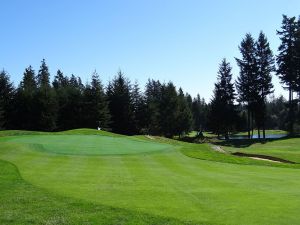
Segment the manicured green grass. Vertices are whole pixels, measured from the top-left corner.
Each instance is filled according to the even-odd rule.
[[[280,163],[268,161],[261,160],[257,160],[246,157],[241,157],[233,155],[231,155],[229,150],[227,148],[223,148],[228,151],[227,154],[221,153],[216,151],[212,151],[212,147],[207,144],[203,143],[205,144],[201,144],[201,147],[193,145],[188,147],[182,147],[181,152],[186,156],[198,159],[212,161],[226,163],[240,164],[245,165],[266,166],[280,167],[291,168],[299,168],[300,170],[300,164],[296,164]],[[257,152],[257,154],[263,154],[258,152]]]
[[[94,154],[94,151],[110,151],[100,146],[105,142],[110,143],[117,140],[109,136],[91,134],[81,135],[79,131],[74,134],[48,135],[50,139],[40,141],[39,134],[35,135],[15,137],[0,137],[0,159],[7,161],[0,161],[0,220],[1,224],[186,224],[299,224],[300,218],[299,212],[300,204],[300,169],[275,167],[272,163],[251,161],[250,165],[240,165],[248,163],[231,163],[230,156],[240,161],[240,158],[211,151],[210,146],[206,144],[192,144],[154,137],[154,140],[144,137],[117,137],[123,139],[117,144],[118,152],[126,152],[126,154]],[[92,140],[91,148],[80,147],[75,151],[77,145],[81,145],[86,140]],[[146,150],[151,145],[164,146],[158,151]],[[134,152],[130,150],[135,143],[138,147]],[[133,145],[122,144],[127,141]],[[40,138],[48,137],[44,133]],[[31,143],[24,143],[29,138]],[[57,154],[64,150],[64,154]],[[142,154],[135,154],[140,150]],[[109,145],[114,147],[114,142]]]
[[[137,224],[141,225],[152,224],[176,224],[180,225],[185,224],[185,222],[170,218],[154,216],[148,214],[117,208],[80,200],[73,198],[69,198],[54,194],[34,186],[25,181],[21,178],[18,170],[13,164],[0,160],[0,224],[6,225],[13,224],[28,225],[55,224],[59,225],[90,224],[105,224],[109,225],[122,224]]]
[[[124,137],[118,137],[99,135],[45,135],[26,135],[20,137],[18,136],[8,137],[4,139],[7,142],[17,143],[30,145],[39,150],[51,153],[64,154],[87,155],[103,155],[126,154],[138,154],[147,152],[164,151],[169,149],[173,146],[166,144],[147,141],[132,138]]]
[[[117,134],[109,132],[102,130],[99,131],[95,129],[91,129],[83,128],[81,129],[75,129],[66,131],[54,132],[45,132],[33,131],[13,130],[6,130],[0,131],[0,137],[7,136],[11,136],[30,135],[39,135],[43,134],[52,135],[78,135],[99,135],[115,137],[123,137],[124,135]]]

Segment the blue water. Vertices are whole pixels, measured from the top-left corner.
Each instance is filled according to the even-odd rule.
[[[270,139],[277,139],[282,138],[287,136],[287,134],[270,134],[265,136],[267,137],[265,138]],[[248,136],[246,135],[241,135],[237,136],[230,136],[229,139],[248,139]],[[255,133],[252,137],[252,139],[258,139],[258,135],[256,134]],[[263,138],[263,136],[261,133],[261,138]],[[222,139],[224,139],[223,137]]]

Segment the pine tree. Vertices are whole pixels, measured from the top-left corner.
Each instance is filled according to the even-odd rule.
[[[237,63],[240,68],[240,75],[236,82],[236,86],[238,94],[238,100],[247,104],[247,109],[248,113],[247,118],[248,134],[248,138],[250,138],[250,131],[251,129],[253,134],[253,116],[255,105],[257,101],[259,94],[259,87],[258,68],[256,58],[256,49],[255,42],[251,34],[246,34],[245,38],[242,41],[239,49],[242,55],[242,59],[236,58]]]
[[[149,79],[146,85],[145,90],[145,95],[146,111],[145,115],[146,121],[146,129],[148,134],[154,135],[158,135],[162,134],[162,130],[160,122],[161,120],[161,114],[160,107],[162,96],[162,85],[159,80],[155,81],[156,80],[151,80]]]
[[[300,17],[299,15],[297,23],[296,40],[295,46],[296,48],[296,59],[297,75],[297,86],[298,94],[300,94]],[[300,95],[299,96],[300,98]]]
[[[263,129],[263,137],[265,140],[265,128],[266,106],[266,97],[273,92],[272,76],[271,73],[275,71],[274,60],[273,54],[271,50],[267,39],[263,32],[260,32],[259,37],[256,43],[256,56],[258,71],[259,98],[256,103],[255,111],[256,115],[256,121],[259,134],[258,135],[260,139],[260,127],[264,128]]]
[[[44,58],[41,62],[41,64],[38,75],[37,76],[37,83],[39,88],[42,89],[46,89],[44,90],[50,89],[50,75],[48,67]]]
[[[109,84],[107,88],[107,95],[109,103],[109,109],[111,116],[112,121],[111,125],[113,132],[124,134],[128,134],[130,135],[136,132],[135,128],[133,108],[132,90],[130,82],[123,74],[120,70],[117,75]]]
[[[193,129],[197,131],[199,133],[197,134],[202,134],[203,130],[206,128],[207,124],[207,105],[205,102],[204,98],[202,99],[201,99],[199,94],[197,94],[197,97],[193,99],[192,105],[193,123]]]
[[[37,100],[37,109],[39,113],[38,118],[37,116],[38,125],[38,129],[42,130],[51,131],[55,130],[56,128],[57,105],[56,96],[55,97],[55,92],[51,86],[50,83],[50,74],[48,68],[44,59],[43,58],[37,77],[37,88],[38,86],[36,98]]]
[[[53,86],[56,90],[58,89],[67,87],[69,83],[69,81],[68,77],[64,76],[64,75],[61,70],[58,70],[56,76],[55,75],[54,80],[52,84]]]
[[[27,67],[23,75],[23,78],[17,90],[16,99],[17,110],[15,118],[16,122],[16,126],[18,129],[33,130],[38,129],[36,120],[38,116],[37,109],[36,99],[37,93],[37,84],[35,74],[35,72],[31,66]]]
[[[4,128],[5,122],[5,117],[4,106],[4,102],[2,98],[0,98],[0,130],[4,129],[5,127]]]
[[[65,130],[73,128],[69,122],[70,117],[73,112],[72,113],[68,110],[69,102],[69,98],[68,89],[69,89],[68,85],[69,81],[68,82],[68,77],[65,77],[61,70],[58,70],[56,76],[55,74],[54,80],[52,83],[54,89],[56,93],[57,109],[57,130]]]
[[[10,78],[8,74],[4,69],[0,73],[0,129],[4,129],[11,128],[12,120],[13,105],[13,101],[15,92],[13,85],[10,81]]]
[[[277,33],[280,37],[281,43],[278,49],[279,53],[277,56],[277,66],[278,64],[277,74],[281,81],[281,83],[285,85],[284,88],[289,90],[289,131],[292,135],[294,133],[295,109],[295,104],[293,95],[296,90],[297,92],[297,74],[300,72],[297,72],[297,57],[298,55],[296,46],[297,40],[297,36],[298,24],[295,17],[288,18],[286,15],[283,15],[282,25],[281,27],[281,31],[277,31]]]
[[[108,128],[110,120],[110,116],[109,112],[107,99],[105,95],[104,89],[101,81],[96,71],[92,74],[92,79],[90,84],[86,85],[84,92],[84,106],[83,110],[84,118],[84,122],[85,126],[91,128],[96,128],[94,127],[99,126],[102,128]]]
[[[145,129],[146,129],[147,123],[145,115],[146,113],[146,107],[145,96],[141,93],[138,82],[136,80],[135,82],[132,89],[132,104],[133,108],[134,120],[135,129],[137,132],[138,133],[147,133]]]
[[[167,84],[162,85],[161,93],[162,93],[161,97],[160,106],[160,116],[161,114],[160,121],[162,133],[164,135],[167,137],[173,137],[176,133],[177,135],[176,127],[177,129],[176,121],[179,111],[179,105],[176,88],[172,82],[170,82]]]
[[[287,125],[288,111],[286,105],[287,105],[287,101],[286,100],[282,95],[277,98],[276,98],[272,95],[270,99],[266,102],[266,107],[267,111],[266,116],[266,128],[269,129],[276,129],[285,130],[287,129]]]
[[[65,105],[65,109],[67,112],[65,114],[68,119],[67,118],[66,125],[67,129],[71,129],[85,127],[87,126],[84,123],[84,113],[83,109],[84,103],[83,105],[84,94],[84,90],[85,88],[81,81],[80,77],[76,77],[72,74],[70,78],[69,77],[68,88],[68,101],[66,107]]]
[[[189,105],[189,104],[188,100],[190,96],[188,94],[187,98],[184,94],[182,89],[180,88],[179,87],[178,100],[178,113],[176,121],[177,127],[177,134],[180,136],[191,131],[192,123],[192,115],[191,108]]]
[[[186,101],[190,111],[192,112],[192,106],[193,100],[190,94],[188,93],[186,93],[185,96]]]
[[[216,126],[214,130],[219,134],[223,134],[227,140],[229,137],[229,132],[232,131],[234,121],[235,117],[235,108],[234,104],[235,94],[234,85],[232,82],[232,78],[231,67],[229,63],[224,58],[220,65],[217,78],[219,80],[215,84],[214,95],[211,104],[211,114],[210,118],[215,121],[214,125]]]

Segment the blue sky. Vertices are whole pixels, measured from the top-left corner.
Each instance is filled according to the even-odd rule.
[[[149,77],[166,82],[170,80],[194,96],[198,93],[208,101],[211,97],[219,64],[222,58],[226,57],[233,67],[234,79],[239,74],[234,57],[240,57],[238,46],[246,33],[250,32],[256,38],[260,30],[264,31],[270,42],[272,49],[276,54],[280,39],[276,35],[276,29],[280,29],[283,14],[290,16],[298,16],[300,12],[300,0],[251,0],[246,1],[232,0],[225,1],[209,0],[198,1],[184,0],[145,0],[77,1],[65,0],[39,1],[3,0],[0,4],[1,11],[0,16],[1,33],[0,38],[0,67],[8,71],[14,83],[18,84],[26,67],[31,64],[37,72],[42,58],[46,58],[52,77],[59,68],[67,75],[74,74],[81,77],[84,82],[88,81],[91,74],[96,69],[105,84],[121,69],[132,81],[137,80],[143,87]],[[274,75],[275,95],[282,93],[286,96],[277,79]]]

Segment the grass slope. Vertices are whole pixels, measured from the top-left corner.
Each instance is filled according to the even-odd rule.
[[[103,155],[126,154],[136,154],[148,152],[163,151],[171,148],[172,146],[165,144],[147,141],[125,137],[120,136],[120,137],[109,136],[99,135],[81,135],[75,134],[77,135],[25,135],[21,137],[17,136],[12,137],[8,137],[4,139],[6,142],[24,144],[30,145],[42,151],[53,153],[62,154],[89,155]]]
[[[71,225],[78,224],[82,225],[99,224],[115,225],[116,224],[136,224],[140,225],[153,224],[176,224],[181,225],[187,223],[170,218],[154,216],[118,208],[108,207],[103,205],[90,202],[82,201],[76,199],[59,196],[36,187],[23,180],[20,176],[18,170],[13,164],[0,160],[0,224],[7,225],[13,224],[32,225],[39,225],[43,224],[52,225]]]
[[[273,167],[273,166],[242,165],[229,163],[224,155],[220,153],[212,152],[206,144],[201,145],[177,142],[164,139],[148,140],[144,137],[121,137],[130,142],[168,146],[168,150],[143,152],[143,155],[132,152],[122,155],[93,155],[89,153],[90,149],[83,150],[78,154],[56,154],[55,145],[59,146],[64,139],[78,137],[78,130],[75,135],[71,134],[62,134],[60,140],[56,140],[48,151],[43,150],[44,144],[25,143],[13,137],[0,137],[0,159],[13,163],[18,169],[25,182],[18,178],[11,180],[12,187],[5,187],[0,189],[9,189],[0,201],[6,205],[5,214],[0,212],[0,219],[7,218],[11,214],[24,211],[34,215],[32,221],[39,218],[49,217],[56,206],[70,216],[70,223],[89,224],[143,224],[169,224],[191,223],[200,224],[299,224],[300,218],[298,211],[300,207],[300,174],[298,169]],[[14,211],[18,206],[13,203],[16,196],[21,196],[22,189],[27,190],[27,197],[41,200],[24,200],[22,209]],[[193,153],[197,155],[199,151],[207,160],[201,160],[185,156]],[[70,141],[67,148],[75,149],[78,143]],[[122,143],[117,145],[121,152],[129,150]],[[221,157],[226,163],[212,161],[216,157]],[[102,138],[100,142],[94,142],[95,148],[101,148]],[[10,224],[26,224],[20,217],[18,221]],[[27,188],[19,189],[19,183],[26,184]],[[0,180],[0,185],[5,185],[6,178]],[[37,216],[43,212],[36,212],[44,207],[44,215]],[[83,140],[94,135],[79,136]],[[107,142],[115,140],[107,135]],[[54,220],[53,224],[64,224]],[[144,146],[140,145],[140,150],[143,151]],[[93,206],[99,209],[93,212]],[[53,136],[58,139],[58,134]]]
[[[272,156],[288,160],[298,163],[300,163],[300,138],[284,138],[276,140],[269,140],[265,143],[260,142],[256,140],[235,140],[228,142],[221,142],[217,144],[222,145],[224,149],[229,152],[242,152],[247,153],[260,154]]]

